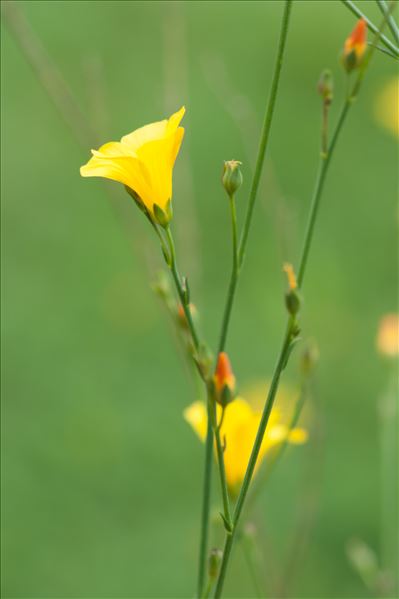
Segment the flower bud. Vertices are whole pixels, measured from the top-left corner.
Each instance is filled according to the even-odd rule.
[[[216,369],[213,379],[216,400],[220,405],[225,406],[234,399],[235,387],[235,377],[233,373],[230,361],[226,352],[219,352]]]
[[[323,100],[325,104],[330,105],[332,101],[333,97],[333,80],[331,70],[325,69],[322,73],[318,82],[317,89]]]
[[[292,265],[286,262],[283,267],[284,272],[286,272],[287,276],[289,289],[285,295],[285,301],[288,312],[292,315],[296,315],[299,311],[301,303],[301,299],[297,287],[297,282],[294,270]]]
[[[345,69],[349,73],[360,65],[367,47],[367,24],[364,19],[360,19],[357,23],[349,37],[346,39],[342,56],[342,62]]]
[[[219,549],[215,548],[210,551],[208,570],[209,578],[213,580],[217,578],[221,561],[222,560],[223,552]]]
[[[228,195],[232,197],[242,184],[243,180],[242,174],[240,168],[241,162],[234,160],[225,161],[223,170],[222,181],[224,187]]]

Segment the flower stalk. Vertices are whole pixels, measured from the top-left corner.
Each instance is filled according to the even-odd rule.
[[[225,307],[220,338],[219,351],[223,351],[226,343],[228,329],[238,281],[239,273],[244,260],[247,243],[255,204],[263,168],[266,151],[268,146],[276,101],[279,87],[280,79],[287,39],[289,23],[292,5],[292,0],[286,0],[284,10],[280,32],[280,36],[271,89],[267,104],[254,173],[252,181],[247,210],[239,245],[237,250],[238,254],[237,269],[233,268]]]
[[[233,515],[233,528],[231,534],[226,536],[222,562],[218,579],[215,590],[214,598],[218,599],[222,595],[227,568],[229,561],[234,540],[242,511],[244,506],[266,429],[273,406],[282,373],[287,364],[293,345],[296,341],[299,332],[295,316],[291,314],[288,319],[282,344],[275,368],[256,437]],[[316,182],[306,233],[300,260],[297,281],[298,288],[302,288],[316,220],[324,186],[325,180],[334,150],[349,110],[360,89],[362,81],[386,21],[385,16],[367,56],[362,62],[358,75],[351,92],[346,99],[343,106],[329,146],[327,154],[321,153],[319,172]]]

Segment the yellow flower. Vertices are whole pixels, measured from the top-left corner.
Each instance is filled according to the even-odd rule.
[[[394,77],[387,82],[379,93],[376,100],[375,107],[375,115],[378,122],[395,136],[399,138],[399,77]]]
[[[391,313],[393,314],[388,314],[383,317],[380,322],[377,338],[377,350],[383,355],[389,357],[394,357],[399,355],[399,314]]]
[[[226,446],[224,455],[226,474],[229,490],[232,495],[236,494],[243,479],[261,417],[261,410],[255,409],[243,398],[238,397],[227,406],[220,431],[222,439],[226,440]],[[285,440],[295,444],[301,444],[306,442],[308,437],[307,431],[301,428],[295,428],[290,432],[287,425],[283,424],[282,414],[276,406],[272,411],[256,465],[256,471],[267,454],[280,443]],[[201,440],[205,441],[207,425],[207,412],[205,404],[201,401],[196,401],[184,410],[184,419],[190,424]],[[220,422],[222,408],[217,404],[217,415]]]
[[[123,137],[120,142],[108,142],[97,150],[92,150],[93,157],[80,170],[82,177],[103,177],[117,181],[128,187],[140,203],[153,217],[155,204],[167,213],[172,194],[172,173],[174,164],[179,151],[184,133],[184,129],[179,125],[185,111],[184,106],[168,119],[150,124],[138,129]]]

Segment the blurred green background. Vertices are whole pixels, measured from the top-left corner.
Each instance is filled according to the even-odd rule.
[[[162,263],[156,239],[121,186],[79,177],[79,167],[87,161],[91,148],[172,113],[184,103],[186,136],[174,173],[174,226],[182,271],[188,274],[203,333],[215,347],[230,268],[229,226],[226,200],[219,181],[223,159],[242,159],[245,182],[239,197],[239,216],[243,216],[264,106],[270,84],[283,2],[26,2],[7,6],[2,32],[3,392],[3,596],[8,598],[193,597],[196,575],[203,449],[182,417],[182,409],[196,398],[172,345],[171,326],[149,284]],[[314,424],[311,442],[303,449],[288,452],[256,507],[263,573],[270,596],[345,598],[366,597],[367,591],[346,557],[348,539],[359,537],[381,555],[381,468],[378,403],[393,373],[374,348],[379,318],[397,307],[397,140],[375,117],[379,93],[397,73],[394,61],[378,52],[341,138],[327,182],[307,275],[303,316],[303,336],[317,339],[321,356],[313,393]],[[297,262],[317,166],[320,129],[320,100],[314,88],[323,67],[333,68],[336,90],[331,119],[337,116],[346,84],[338,56],[356,20],[340,2],[295,2],[269,152],[227,345],[241,386],[271,376],[284,324],[282,261]],[[236,549],[226,588],[228,598],[256,596],[243,557]],[[381,17],[373,1],[357,3],[377,23]],[[298,374],[296,355],[284,379],[295,385]],[[215,483],[215,510],[219,501]]]

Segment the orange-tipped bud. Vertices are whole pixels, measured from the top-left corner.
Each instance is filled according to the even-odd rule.
[[[287,275],[288,282],[289,288],[292,292],[293,291],[298,288],[297,287],[297,282],[295,273],[292,264],[288,263],[284,263],[283,268],[284,271]]]
[[[234,398],[235,386],[235,379],[229,358],[226,352],[219,352],[216,369],[213,379],[217,401],[222,405],[226,405]]]
[[[357,23],[349,37],[345,41],[342,59],[345,69],[350,72],[359,66],[367,47],[367,24],[364,19],[360,19]]]

